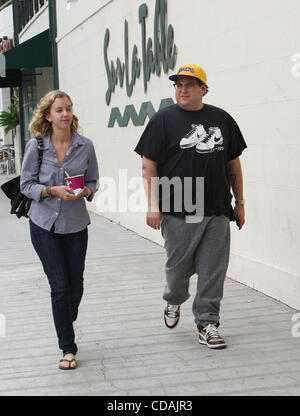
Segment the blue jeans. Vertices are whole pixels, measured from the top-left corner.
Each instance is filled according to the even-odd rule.
[[[47,276],[51,290],[51,299],[54,322],[58,338],[59,348],[63,351],[63,355],[70,353],[76,354],[77,350],[77,346],[75,343],[75,336],[73,324],[77,317],[79,305],[83,294],[83,276],[88,237],[87,228],[79,232],[67,234],[54,234],[54,227],[48,231],[36,225],[30,220],[30,231],[32,244],[42,263],[44,271]]]

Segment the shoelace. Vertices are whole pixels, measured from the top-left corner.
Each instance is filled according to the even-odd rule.
[[[168,317],[175,318],[179,315],[178,314],[179,306],[177,305],[167,305],[167,313]]]
[[[211,134],[207,135],[203,140],[202,138],[201,143],[205,143],[205,144],[211,139],[212,135],[213,134]]]
[[[185,137],[185,138],[189,138],[191,136],[195,133],[196,133],[196,128],[193,128]]]
[[[206,331],[207,336],[209,336],[215,338],[219,338],[220,336],[216,327],[214,324],[208,324],[204,329],[205,333]]]

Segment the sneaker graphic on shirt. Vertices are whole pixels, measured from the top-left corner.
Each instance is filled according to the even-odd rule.
[[[196,152],[201,153],[209,153],[214,151],[216,147],[216,146],[224,144],[223,143],[223,139],[222,134],[220,128],[216,127],[210,127],[207,136],[197,143],[196,148]]]
[[[187,135],[182,138],[179,145],[182,150],[187,149],[196,146],[196,152],[201,154],[210,153],[217,149],[220,150],[224,150],[224,148],[220,146],[223,145],[223,137],[221,131],[219,127],[210,127],[207,134],[207,132],[202,124],[192,124],[191,126],[192,128]]]
[[[205,129],[202,124],[192,124],[192,129],[186,136],[181,139],[180,143],[180,147],[183,149],[190,148],[194,146],[207,136],[207,131],[206,133]]]

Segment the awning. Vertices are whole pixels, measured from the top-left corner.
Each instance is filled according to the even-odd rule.
[[[4,53],[5,58],[6,62],[6,70],[18,69],[25,68],[48,67],[52,66],[52,49],[50,40],[49,29],[28,40],[16,46],[12,49]]]
[[[22,79],[21,70],[17,69],[13,69],[11,70],[7,70],[6,73],[6,77],[0,77],[0,88],[9,88],[20,87],[22,84]]]

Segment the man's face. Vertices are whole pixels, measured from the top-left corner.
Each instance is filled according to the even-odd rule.
[[[191,77],[181,76],[177,78],[175,83],[176,85],[175,89],[176,93],[175,94],[176,100],[178,104],[182,109],[190,111],[195,111],[201,109],[203,106],[202,99],[206,92],[206,86],[202,85],[200,86],[198,81]]]

